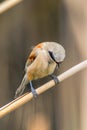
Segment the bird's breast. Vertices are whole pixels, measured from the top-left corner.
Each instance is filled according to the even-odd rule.
[[[45,57],[41,56],[43,57],[39,56],[41,57],[38,56],[34,62],[28,67],[28,72],[27,70],[29,77],[32,77],[31,81],[32,80],[34,80],[42,78],[53,73],[55,69],[56,65],[56,63],[52,61],[49,63],[47,58],[46,60],[47,57]]]

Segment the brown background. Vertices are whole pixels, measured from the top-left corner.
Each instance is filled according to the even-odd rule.
[[[62,44],[66,50],[66,57],[65,61],[61,64],[60,68],[56,74],[59,74],[87,58],[87,10],[86,5],[87,7],[87,1],[65,0],[62,1],[58,0],[42,0],[44,1],[39,0],[35,1],[36,0],[25,0],[8,11],[0,15],[0,106],[2,106],[9,102],[13,100],[14,94],[21,81],[24,74],[24,66],[29,53],[31,50],[32,46],[34,46],[38,43],[44,41],[54,41],[58,42]],[[30,102],[8,115],[1,119],[0,120],[0,130],[10,130],[8,129],[17,130],[87,130],[87,75],[87,71],[79,72],[79,73],[64,81],[57,87],[53,88],[41,95],[36,99],[34,99]],[[37,87],[49,80],[49,78],[45,78],[41,80],[34,81],[34,86]],[[28,91],[28,88],[25,90]]]

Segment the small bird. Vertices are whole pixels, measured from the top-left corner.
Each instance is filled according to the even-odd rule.
[[[23,92],[26,87],[27,84],[30,83],[31,90],[34,97],[38,96],[37,95],[37,94],[32,84],[32,81],[35,80],[42,78],[46,76],[50,76],[54,79],[55,83],[59,82],[56,80],[58,80],[56,76],[52,75],[57,65],[58,65],[59,68],[59,64],[64,60],[65,56],[65,49],[59,44],[55,42],[43,42],[41,43],[40,43],[34,47],[29,56],[25,65],[25,74],[21,83],[17,90],[16,89],[15,98],[16,98],[21,95],[22,95]]]

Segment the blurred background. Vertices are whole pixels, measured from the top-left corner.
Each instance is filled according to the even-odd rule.
[[[7,11],[1,14],[0,15],[0,107],[6,104],[14,99],[14,95],[16,90],[20,83],[24,74],[24,68],[26,60],[33,46],[40,42],[47,41],[53,41],[58,42],[63,45],[66,51],[66,57],[64,61],[61,65],[59,70],[55,73],[57,75],[67,70],[71,67],[79,63],[87,58],[87,1],[65,0],[24,0],[24,1]],[[64,81],[55,87],[49,90],[26,104],[0,120],[0,130],[6,130],[10,129],[15,130],[87,130],[87,69],[86,69]],[[39,80],[32,82],[36,88],[50,80],[50,78],[46,78]],[[28,87],[25,91],[29,91]],[[3,0],[0,1],[3,2]]]

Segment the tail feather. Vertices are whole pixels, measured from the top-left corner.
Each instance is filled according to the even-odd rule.
[[[25,75],[20,85],[16,91],[15,95],[15,99],[16,98],[21,95],[22,95],[23,92],[26,87],[26,86],[28,83],[29,82],[27,76]]]

